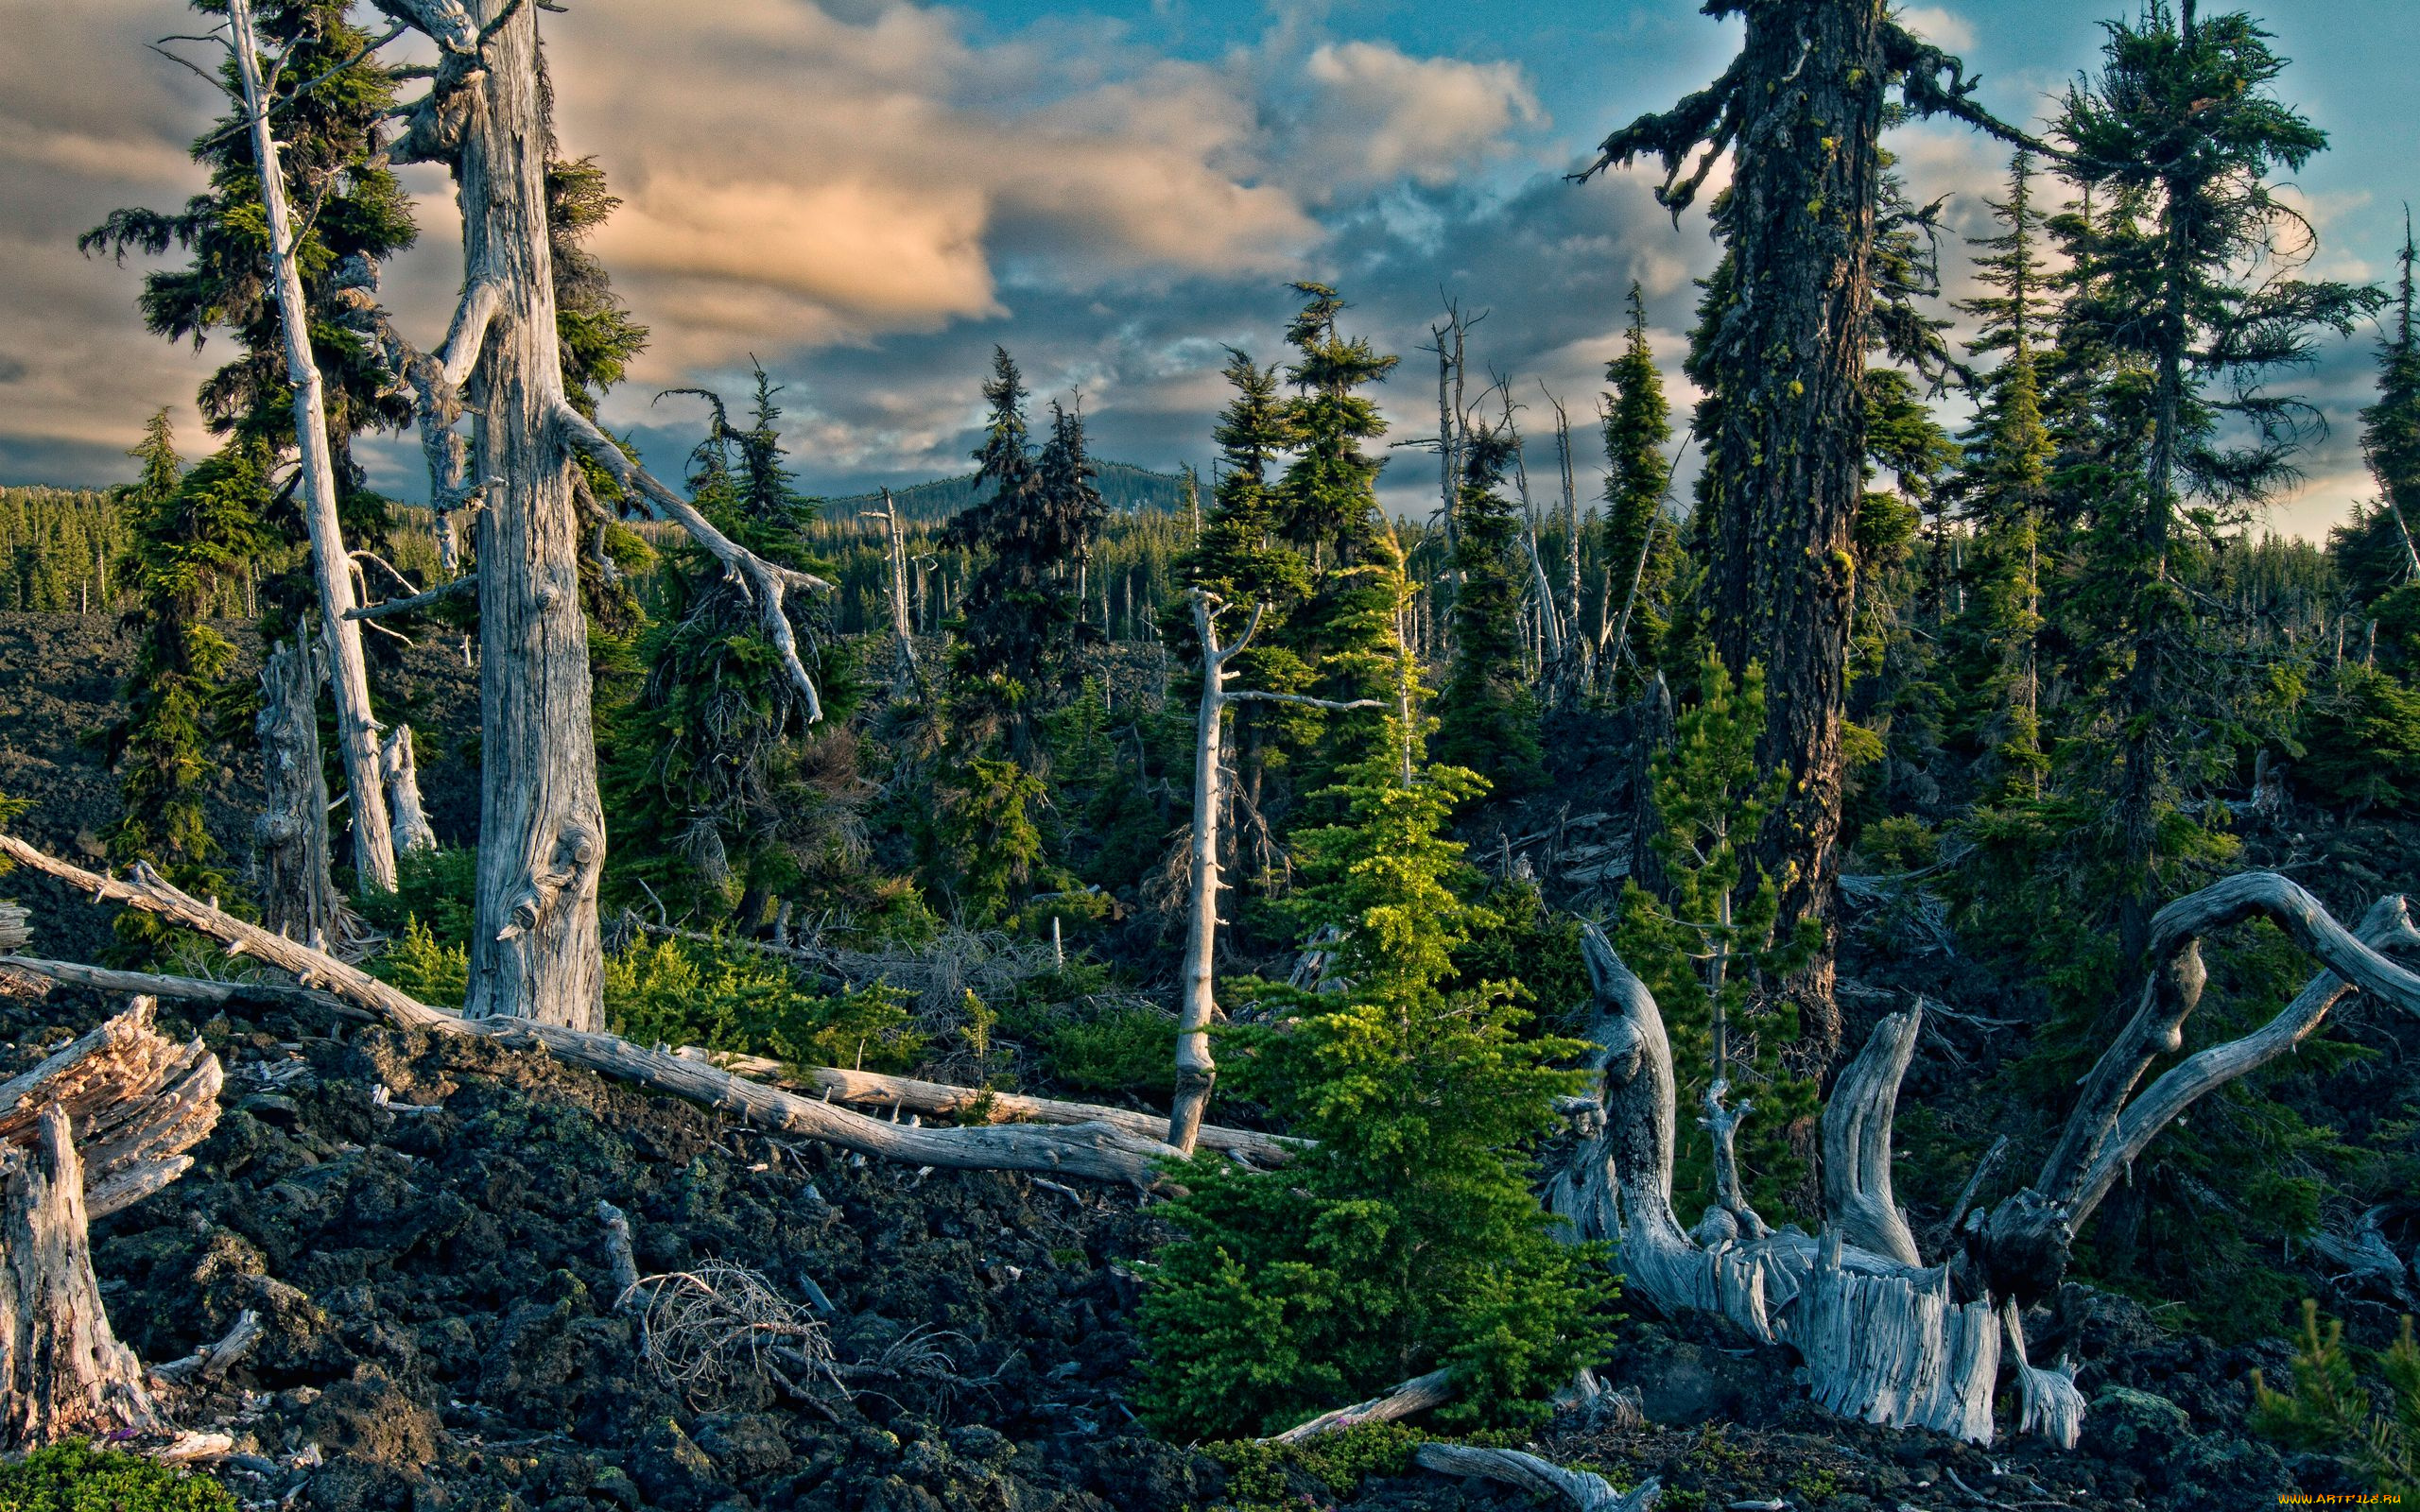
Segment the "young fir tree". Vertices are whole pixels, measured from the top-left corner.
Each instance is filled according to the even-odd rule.
[[[1454,650],[1442,697],[1436,748],[1439,761],[1478,772],[1496,792],[1517,796],[1543,777],[1535,704],[1525,678],[1524,648],[1518,619],[1525,572],[1517,558],[1515,507],[1500,493],[1518,441],[1508,432],[1480,427],[1464,442],[1458,510],[1460,529],[1452,562],[1461,583],[1453,603]]]
[[[1613,1284],[1597,1255],[1557,1241],[1530,1189],[1531,1147],[1553,1125],[1552,1100],[1577,1083],[1552,1064],[1580,1048],[1569,1041],[1528,1037],[1507,984],[1450,990],[1456,947],[1495,919],[1467,900],[1477,883],[1444,832],[1454,811],[1484,786],[1468,771],[1418,762],[1422,732],[1395,717],[1344,780],[1342,823],[1295,835],[1310,880],[1294,906],[1306,927],[1339,929],[1337,974],[1349,985],[1333,994],[1262,988],[1270,1026],[1235,1033],[1234,1077],[1317,1144],[1279,1171],[1253,1172],[1207,1157],[1184,1168],[1185,1194],[1162,1210],[1184,1236],[1160,1250],[1141,1317],[1149,1355],[1141,1400],[1155,1425],[1174,1436],[1263,1434],[1441,1366],[1452,1370],[1458,1392],[1437,1419],[1453,1426],[1536,1420],[1547,1397],[1603,1352]],[[1418,692],[1408,658],[1396,657],[1392,703],[1413,708]]]
[[[2031,157],[2021,150],[2012,161],[2007,198],[1988,203],[2003,230],[1977,241],[1976,279],[1989,291],[1958,306],[1980,320],[1980,331],[1966,346],[1970,355],[2002,354],[1999,363],[1977,387],[1975,417],[1961,438],[1962,455],[1954,494],[1973,529],[1961,584],[1965,601],[1953,630],[1955,685],[1970,691],[1960,723],[1969,729],[1988,797],[2037,797],[2047,765],[2040,722],[2041,534],[2053,447],[2043,415],[2037,352],[2047,314],[2040,248],[2042,218],[2033,203]]]
[[[1272,470],[1294,438],[1288,406],[1278,393],[1279,372],[1231,348],[1225,375],[1235,393],[1212,434],[1221,455],[1212,507],[1178,569],[1183,581],[1205,590],[1225,605],[1217,621],[1222,644],[1233,644],[1257,607],[1262,611],[1261,631],[1229,664],[1241,687],[1290,694],[1307,690],[1314,673],[1287,632],[1311,594],[1311,576],[1305,557],[1277,534],[1283,502]],[[1246,703],[1229,713],[1239,822],[1221,827],[1222,868],[1231,876],[1265,870],[1277,853],[1270,825],[1277,797],[1269,789],[1270,773],[1283,768],[1290,752],[1315,740],[1324,722],[1313,712],[1284,704]],[[1188,601],[1175,596],[1161,619],[1163,639],[1200,655]],[[1239,846],[1255,852],[1249,868],[1235,865]]]
[[[148,862],[178,885],[206,896],[226,891],[226,879],[212,866],[220,850],[205,826],[204,797],[219,763],[208,753],[236,664],[236,646],[207,622],[208,608],[222,580],[240,569],[256,547],[268,490],[266,459],[257,445],[234,441],[180,476],[164,410],[153,418],[135,455],[143,463],[142,476],[122,497],[130,532],[129,576],[137,606],[129,617],[139,640],[123,693],[127,714],[108,734],[112,763],[121,775],[124,808],[106,837],[113,860]],[[137,948],[159,941],[163,932],[133,921],[143,915],[123,918],[119,933]]]
[[[683,541],[661,576],[656,616],[637,645],[645,678],[633,706],[618,716],[607,764],[630,868],[668,899],[731,911],[743,930],[759,925],[774,901],[810,874],[844,863],[852,834],[848,775],[827,773],[814,747],[834,738],[826,729],[810,730],[804,697],[759,630],[759,610],[703,548]],[[692,455],[688,485],[694,505],[724,534],[765,558],[802,570],[818,570],[805,537],[817,507],[796,490],[781,439],[781,387],[758,366],[748,425],[735,426],[718,395],[694,389],[709,402],[709,430]],[[845,719],[853,685],[844,669],[811,646],[805,652],[831,717]]]
[[[1054,405],[1053,432],[1037,458],[1030,446],[1021,372],[1005,350],[995,350],[993,375],[982,390],[992,409],[978,452],[978,481],[992,485],[992,497],[954,516],[943,532],[942,543],[974,554],[977,564],[959,606],[953,717],[1005,735],[1010,758],[1028,765],[1033,760],[1033,721],[1062,697],[1066,672],[1078,646],[1098,636],[1076,595],[1077,567],[1088,558],[1105,511],[1085,455],[1080,417]]]
[[[1312,694],[1339,701],[1392,696],[1404,603],[1394,586],[1402,572],[1402,552],[1375,497],[1375,482],[1385,461],[1363,454],[1361,446],[1386,434],[1386,421],[1363,388],[1387,377],[1400,359],[1376,352],[1366,337],[1341,335],[1338,318],[1348,306],[1334,288],[1306,282],[1292,285],[1306,301],[1290,323],[1286,336],[1297,355],[1285,373],[1297,391],[1285,409],[1295,454],[1278,485],[1277,535],[1307,558],[1312,576],[1309,595],[1277,640],[1312,670]],[[1328,778],[1357,763],[1374,736],[1367,721],[1343,721],[1332,726],[1309,759],[1305,786],[1323,786]]]
[[[2236,12],[2200,19],[2155,0],[2139,25],[2109,22],[2101,74],[2069,89],[2056,127],[2072,181],[2110,199],[2113,213],[2091,238],[2092,286],[2076,313],[2102,345],[2139,363],[2144,381],[2118,396],[2135,404],[2147,440],[2139,471],[2121,478],[2094,518],[2095,629],[2128,652],[2107,695],[2106,765],[2122,953],[2131,961],[2147,938],[2152,905],[2179,863],[2210,852],[2211,843],[2181,807],[2185,792],[2232,768],[2235,749],[2249,737],[2258,693],[2208,675],[2212,633],[2190,591],[2212,531],[2287,482],[2308,406],[2261,388],[2266,375],[2311,361],[2316,331],[2346,332],[2378,299],[2376,291],[2256,267],[2282,236],[2307,232],[2272,177],[2298,170],[2326,145],[2326,135],[2279,97],[2273,86],[2287,65],[2251,17]],[[2251,431],[2248,443],[2228,445],[2221,424],[2232,420]]]
[[[1675,1153],[1675,1198],[1703,1196],[1714,1232],[1754,1238],[1766,1230],[1758,1211],[1776,1211],[1803,1183],[1803,1158],[1792,1150],[1790,1128],[1815,1111],[1815,1083],[1786,1072],[1780,1051],[1797,1036],[1796,1008],[1776,988],[1819,944],[1818,925],[1803,919],[1794,931],[1781,929],[1776,882],[1754,866],[1749,850],[1760,825],[1784,794],[1786,772],[1757,769],[1754,747],[1767,713],[1762,667],[1752,662],[1736,688],[1718,658],[1709,655],[1695,676],[1701,698],[1677,719],[1674,743],[1652,761],[1652,799],[1659,824],[1654,843],[1668,897],[1662,900],[1634,883],[1625,888],[1616,943],[1665,1010],[1682,1108],[1703,1108],[1707,1139]]]
[[[1609,615],[1606,678],[1617,694],[1633,693],[1662,667],[1671,611],[1669,600],[1680,568],[1677,525],[1666,518],[1673,463],[1663,454],[1672,436],[1668,407],[1648,337],[1642,290],[1634,281],[1629,294],[1630,318],[1623,352],[1607,364],[1606,379],[1610,391],[1601,424],[1608,467],[1604,489],[1607,507],[1601,528],[1607,578],[1603,601]]]
[[[2398,254],[2399,277],[2378,352],[2377,398],[2361,412],[2363,450],[2380,494],[2375,506],[2331,533],[2330,547],[2356,604],[2371,608],[2391,592],[2420,580],[2412,527],[2420,519],[2420,340],[2414,326],[2414,243],[2407,211],[2406,243]]]

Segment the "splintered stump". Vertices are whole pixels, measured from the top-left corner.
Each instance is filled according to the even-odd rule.
[[[138,999],[130,1008],[0,1087],[0,1448],[15,1450],[75,1437],[161,1426],[140,1362],[111,1332],[91,1263],[87,1223],[163,1188],[193,1163],[187,1152],[215,1127],[222,1069],[199,1040],[181,1046],[155,1032],[150,999]]]
[[[55,1102],[37,1114],[30,1146],[0,1151],[0,1441],[14,1449],[160,1425],[138,1358],[112,1334],[90,1262],[83,1169],[65,1111]]]

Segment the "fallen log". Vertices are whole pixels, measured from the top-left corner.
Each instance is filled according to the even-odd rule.
[[[53,857],[15,836],[0,834],[0,854],[94,896],[160,915],[300,978],[303,984],[338,996],[402,1028],[493,1040],[511,1047],[539,1050],[617,1079],[697,1101],[763,1127],[835,1144],[860,1154],[950,1169],[1000,1170],[1112,1181],[1148,1189],[1160,1183],[1159,1162],[1179,1158],[1173,1146],[1099,1121],[1065,1125],[1011,1125],[958,1128],[926,1128],[890,1123],[734,1074],[712,1064],[638,1046],[612,1035],[511,1018],[471,1019],[421,1003],[346,962],[244,922],[180,890],[140,861],[124,881],[97,875]]]
[[[378,1017],[325,992],[281,984],[226,981],[125,971],[11,954],[0,954],[0,968],[13,969],[66,985],[107,993],[193,1001],[221,1007],[249,1005],[305,1007],[368,1022]]]
[[[1164,1116],[1104,1106],[1069,1102],[840,1068],[789,1065],[772,1058],[684,1046],[674,1052],[680,1057],[707,1062],[742,1076],[823,1092],[838,1100],[935,1117],[962,1117],[980,1110],[994,1124],[1023,1122],[1065,1125],[1100,1122],[1143,1138],[1156,1138],[1169,1123]],[[1308,1145],[1306,1141],[1256,1131],[1204,1125],[1198,1133],[1200,1145],[1241,1157],[1256,1164],[1280,1164]]]

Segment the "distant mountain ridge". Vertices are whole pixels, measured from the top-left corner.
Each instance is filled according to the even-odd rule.
[[[1111,510],[1127,513],[1148,510],[1175,512],[1185,509],[1184,480],[1181,473],[1163,473],[1121,462],[1099,462],[1096,485]],[[972,506],[983,495],[975,473],[892,489],[892,495],[904,522],[938,524]],[[823,519],[837,522],[853,521],[860,510],[881,508],[879,491],[823,499],[821,507]]]

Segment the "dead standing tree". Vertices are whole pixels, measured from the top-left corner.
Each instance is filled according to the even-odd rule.
[[[1685,1233],[1671,1206],[1677,1100],[1669,1043],[1655,999],[1592,925],[1582,935],[1597,1012],[1589,1031],[1602,1122],[1553,1178],[1548,1200],[1582,1238],[1615,1241],[1631,1288],[1664,1309],[1720,1313],[1761,1340],[1791,1344],[1806,1361],[1813,1394],[1832,1410],[1893,1427],[1922,1426],[1986,1444],[1993,1435],[1992,1400],[2004,1336],[2020,1383],[2020,1427],[2072,1446],[2084,1410],[2069,1370],[2035,1367],[2025,1358],[2020,1311],[2052,1292],[2065,1273],[2075,1239],[2113,1183],[2192,1102],[2291,1051],[2356,989],[2420,1014],[2420,977],[2379,953],[2420,947],[2404,898],[2385,898],[2349,933],[2298,885],[2273,873],[2244,873],[2171,902],[2153,921],[2151,975],[2135,1016],[2095,1067],[2061,1140],[2031,1184],[1962,1225],[1956,1252],[1927,1267],[1892,1192],[1890,1141],[1897,1091],[1919,1032],[1921,1008],[1888,1016],[1836,1083],[1822,1121],[1824,1228],[1819,1237],[1790,1228],[1745,1242]],[[2153,1060],[2177,1050],[2204,981],[2199,943],[2213,932],[2257,916],[2276,923],[2322,965],[2306,988],[2261,1030],[2186,1057],[2136,1094]]]
[[[406,371],[448,385],[424,411],[424,447],[442,469],[435,487],[461,490],[442,425],[455,400],[473,421],[471,469],[486,504],[476,516],[483,751],[479,858],[468,1013],[592,1029],[601,1021],[601,940],[595,896],[606,844],[594,747],[586,624],[579,587],[582,522],[574,489],[575,453],[585,455],[661,515],[677,521],[719,561],[759,610],[765,633],[805,697],[810,723],[821,710],[782,604],[786,589],[828,587],[817,578],[766,562],[721,534],[677,493],[639,467],[566,399],[559,349],[545,181],[550,142],[538,59],[537,6],[513,0],[378,0],[381,10],[435,43],[439,57],[429,94],[401,111],[406,129],[389,150],[390,161],[442,163],[452,172],[463,215],[465,292],[439,363],[406,359]]]
[[[392,892],[396,878],[360,625],[349,615],[356,605],[347,552],[343,543],[328,434],[323,380],[310,344],[310,313],[296,255],[297,240],[270,114],[268,82],[264,79],[248,0],[231,0],[227,41],[234,61],[260,176],[269,248],[270,285],[279,312],[293,402],[301,482],[298,498],[309,539],[336,713],[337,736],[349,789],[355,870],[362,887]]]
[[[1189,851],[1189,915],[1184,963],[1184,992],[1178,1023],[1175,1058],[1176,1080],[1167,1143],[1190,1157],[1198,1140],[1217,1071],[1207,1034],[1217,1016],[1214,987],[1218,915],[1219,827],[1226,797],[1221,747],[1224,713],[1229,704],[1253,701],[1296,704],[1332,712],[1385,707],[1379,699],[1339,701],[1284,693],[1227,689],[1228,663],[1249,646],[1262,621],[1266,607],[1255,604],[1241,633],[1231,644],[1220,645],[1217,620],[1227,605],[1198,588],[1190,595],[1201,648],[1202,680],[1198,717],[1193,817]]]

